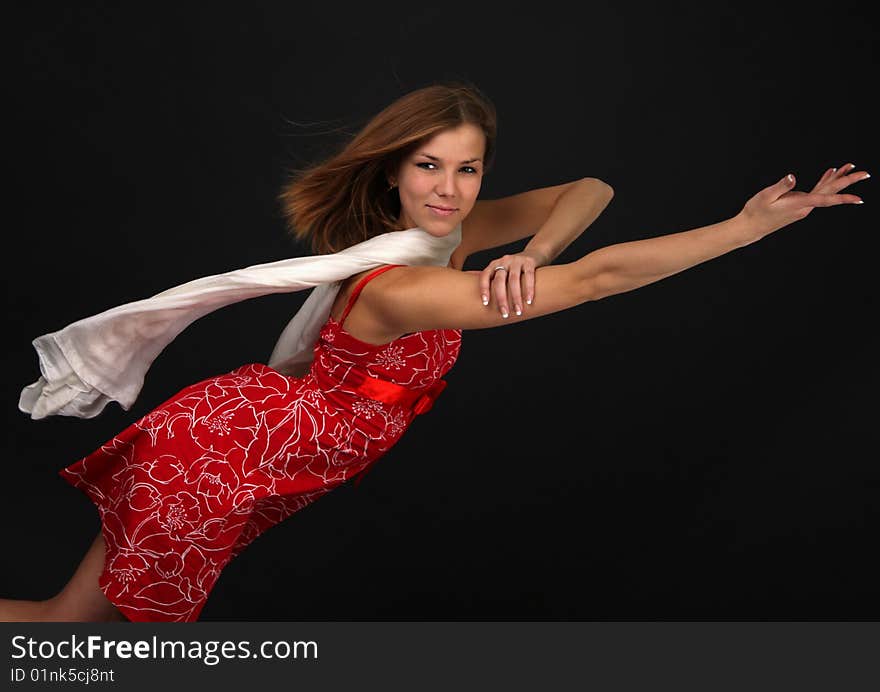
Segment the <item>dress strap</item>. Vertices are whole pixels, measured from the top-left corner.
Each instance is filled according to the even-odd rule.
[[[352,292],[348,300],[345,310],[339,320],[339,325],[341,326],[352,308],[355,301],[363,288],[369,280],[382,273],[392,268],[406,265],[394,264],[382,266],[371,272],[360,280],[355,288]]]

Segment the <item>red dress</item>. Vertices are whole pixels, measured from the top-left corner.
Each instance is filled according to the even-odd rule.
[[[447,329],[414,332],[382,345],[369,345],[346,332],[341,326],[362,288],[371,278],[398,265],[384,265],[363,278],[354,289],[339,323],[330,317],[320,331],[310,372],[299,378],[284,375],[262,363],[252,363],[188,386],[87,456],[58,472],[63,478],[86,493],[99,510],[107,553],[98,586],[130,621],[196,621],[223,567],[260,534],[367,468],[392,447],[418,414],[427,411],[447,383],[440,378],[455,364],[460,348],[461,330]]]

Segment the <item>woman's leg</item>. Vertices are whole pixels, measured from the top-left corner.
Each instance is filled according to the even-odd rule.
[[[0,599],[0,621],[21,622],[25,621],[82,622],[128,621],[103,593],[98,585],[98,578],[103,568],[105,556],[105,544],[100,531],[72,577],[62,591],[55,596],[44,601],[29,601]]]
[[[60,593],[47,601],[47,610],[45,619],[49,621],[74,621],[79,622],[128,621],[104,594],[98,585],[98,578],[104,567],[105,555],[105,543],[100,530],[91,546],[72,577]]]
[[[9,599],[0,599],[0,622],[29,622],[42,620],[46,607],[47,601],[17,600]]]

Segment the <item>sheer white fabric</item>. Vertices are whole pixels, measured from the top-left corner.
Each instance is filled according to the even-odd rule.
[[[461,223],[450,234],[437,238],[419,227],[385,233],[330,255],[312,255],[257,265],[196,279],[145,299],[128,303],[73,323],[60,330],[37,337],[32,343],[39,357],[40,378],[22,390],[18,408],[38,420],[55,414],[89,419],[98,415],[110,401],[117,401],[126,411],[133,405],[142,388],[146,372],[162,350],[196,319],[227,305],[267,294],[314,289],[279,337],[267,364],[287,375],[311,363],[313,348],[343,279],[376,266],[394,264],[446,266],[461,240]]]

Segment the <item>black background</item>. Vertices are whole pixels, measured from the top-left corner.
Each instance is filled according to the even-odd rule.
[[[221,573],[202,620],[666,620],[877,619],[877,444],[876,153],[876,26],[861,3],[836,2],[817,12],[802,6],[581,3],[573,7],[542,2],[524,11],[474,5],[409,6],[266,3],[86,10],[35,4],[9,21],[15,70],[6,105],[10,224],[7,228],[6,453],[2,495],[5,565],[0,574],[0,596],[48,598],[65,584],[99,529],[95,506],[56,474],[188,384],[268,357],[277,337],[307,293],[268,296],[230,306],[196,321],[158,357],[132,410],[112,404],[96,419],[31,419],[16,408],[20,390],[40,376],[31,339],[79,319],[204,275],[308,253],[285,233],[275,198],[287,168],[317,160],[398,95],[441,79],[468,78],[491,97],[499,111],[498,158],[480,193],[488,199],[590,175],[608,181],[617,192],[608,209],[555,261],[568,262],[605,245],[696,228],[731,217],[756,192],[792,171],[804,191],[829,167],[852,162],[876,176],[851,188],[866,204],[825,208],[761,241],[641,289],[506,328],[464,331],[462,352],[439,401],[355,488],[349,483],[262,535]],[[469,257],[465,269],[478,269],[524,242]]]

